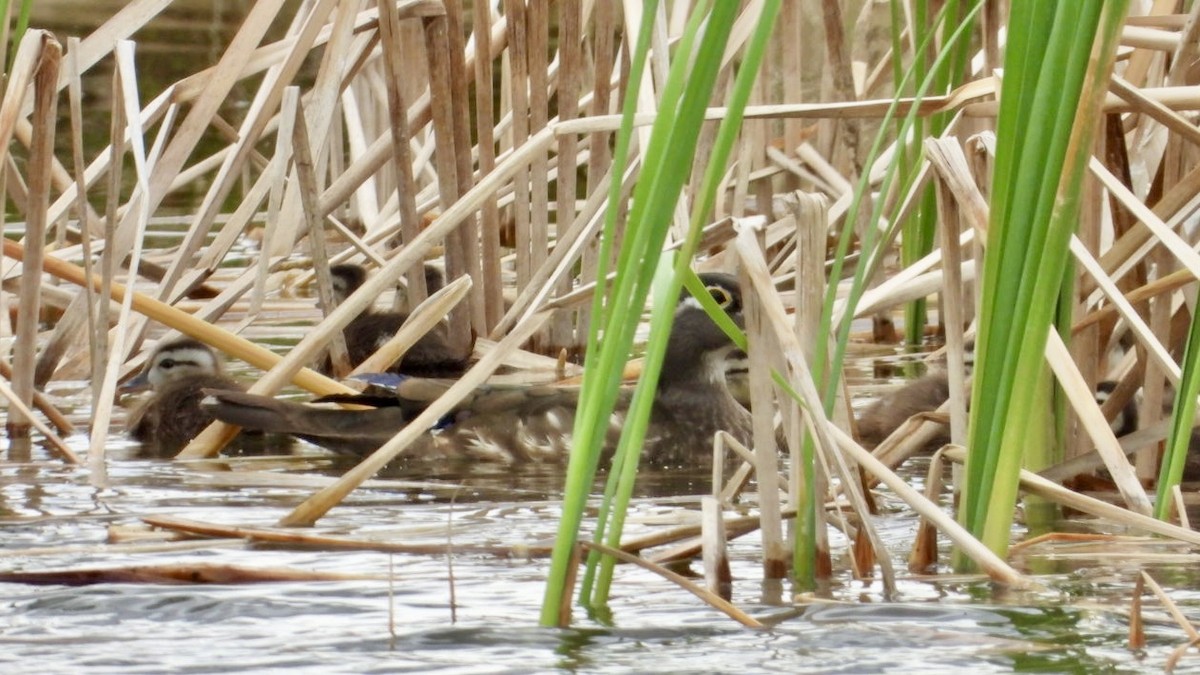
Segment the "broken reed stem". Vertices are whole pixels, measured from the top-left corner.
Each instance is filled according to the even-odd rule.
[[[816,448],[817,439],[803,427],[803,415],[798,406],[783,406],[785,429],[791,436],[792,453],[789,471],[789,493],[792,505],[798,509],[803,505],[802,516],[796,519],[793,568],[797,576],[807,581],[810,571],[805,567],[810,564],[812,580],[827,580],[833,575],[827,528],[828,517],[825,509],[819,507],[828,491],[828,481],[821,462],[806,455],[805,446]],[[785,204],[795,221],[796,233],[795,260],[796,286],[794,333],[806,360],[811,363],[816,356],[818,340],[826,339],[819,331],[827,282],[825,268],[826,235],[829,225],[828,200],[823,195],[797,191],[785,197]],[[798,559],[811,544],[797,540],[805,530],[811,531],[812,562]],[[854,415],[846,414],[847,420],[852,422]]]
[[[388,115],[392,152],[391,156],[399,208],[400,232],[398,243],[405,245],[414,240],[420,232],[420,221],[416,205],[417,186],[414,179],[412,154],[408,141],[412,136],[408,116],[408,107],[400,81],[402,69],[402,55],[400,51],[399,32],[400,26],[393,3],[379,0],[377,4],[380,12],[379,29],[386,88]],[[419,266],[413,265],[407,272],[409,302],[414,303],[422,301],[428,292],[423,273]],[[485,34],[488,23],[483,23]],[[476,3],[485,6],[489,3]],[[490,62],[487,58],[480,61]]]
[[[482,290],[487,329],[491,331],[504,315],[503,290],[501,268],[500,213],[494,198],[486,200],[480,213],[482,232]],[[478,174],[482,178],[496,167],[494,126],[496,122],[493,98],[493,69],[492,58],[474,58],[476,126],[478,157]],[[493,17],[490,2],[473,2],[473,34],[477,53],[491,54],[491,29]]]
[[[293,162],[299,186],[301,209],[309,236],[320,301],[327,312],[336,305],[335,301],[323,220],[317,212],[316,202],[319,189],[313,162],[312,147],[309,140],[303,102],[297,99],[293,124]],[[343,331],[335,331],[327,346],[333,373],[347,373],[351,367]]]
[[[1143,572],[1136,577],[1129,613],[1128,648],[1137,650],[1144,649],[1146,645],[1146,640],[1142,610],[1143,604],[1142,599],[1145,584]]]
[[[727,601],[731,598],[732,582],[728,553],[726,548],[725,529],[721,504],[716,497],[706,496],[701,498],[702,526],[702,554],[705,582],[709,592]]]
[[[81,42],[78,38],[72,37],[68,39],[67,69],[71,130],[72,154],[76,194],[76,209],[81,237],[82,253],[85,274],[90,277],[95,273],[93,269],[91,209],[86,197],[86,187],[83,139],[81,67],[79,61]],[[94,337],[99,329],[97,303],[94,290],[89,286],[84,288],[84,302],[86,306],[88,358],[91,365],[92,405],[96,405],[99,400],[98,384],[101,380],[103,366],[98,344]]]
[[[946,333],[946,348],[950,413],[950,436],[952,444],[965,444],[967,436],[967,404],[970,394],[966,384],[967,376],[964,361],[964,328],[968,322],[965,305],[968,297],[963,288],[962,267],[963,250],[960,244],[960,214],[959,201],[945,179],[935,181],[936,206],[939,224],[938,231],[942,253],[942,286],[940,290],[941,306]],[[964,159],[958,144],[954,143],[947,152],[955,153],[955,159]],[[926,142],[927,147],[934,142]]]
[[[633,564],[648,570],[676,584],[736,621],[749,628],[764,629],[764,625],[731,603],[680,575],[650,561],[597,542],[581,540],[580,544],[584,549],[594,550],[622,561]]]
[[[365,550],[396,553],[437,556],[447,554],[447,543],[416,544],[336,537],[269,528],[224,525],[170,516],[143,516],[142,520],[151,526],[196,536],[240,539],[277,546],[314,547],[332,550]],[[547,546],[513,545],[509,546],[457,545],[451,547],[454,553],[470,555],[485,555],[504,558],[546,557],[551,549]]]
[[[445,16],[429,18],[424,21],[426,48],[429,60],[429,81],[434,139],[436,146],[435,157],[439,203],[443,209],[449,209],[466,190],[461,190],[462,180],[471,176],[460,176],[459,153],[469,154],[469,149],[457,147],[456,121],[453,109],[455,101],[451,73],[450,43],[448,21]],[[474,230],[471,226],[474,217],[473,212],[464,214],[458,225],[446,233],[446,274],[452,279],[469,271],[466,232]],[[468,308],[460,307],[449,315],[448,343],[452,353],[465,353],[469,347],[472,313]]]
[[[918,522],[918,528],[911,547],[908,562],[908,570],[915,574],[925,573],[936,566],[937,558],[937,529],[928,519],[921,517]],[[944,463],[941,449],[932,456],[926,476],[925,497],[930,503],[936,503],[941,493],[943,486],[943,469]]]
[[[771,369],[784,369],[778,356],[781,351],[769,325],[770,321],[758,300],[760,293],[771,291],[755,283],[749,283],[744,271],[741,279],[744,291],[745,330],[748,338],[749,378],[751,401],[750,409],[755,411],[752,427],[755,474],[758,482],[763,549],[763,579],[782,579],[788,576],[787,553],[783,532],[778,475],[779,453],[773,421],[775,406],[774,386],[771,381]],[[758,240],[756,245],[761,245],[761,230],[744,223],[738,225],[739,236]]]

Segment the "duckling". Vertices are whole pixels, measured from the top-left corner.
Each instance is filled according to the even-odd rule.
[[[222,361],[208,345],[191,338],[184,337],[159,344],[138,376],[124,385],[123,389],[130,390],[147,385],[152,388],[152,395],[130,414],[127,423],[128,434],[141,443],[140,457],[169,457],[174,455],[214,419],[211,413],[201,407],[202,388],[215,388],[241,391],[244,387],[224,373]]]
[[[904,386],[877,399],[860,414],[857,420],[858,433],[864,447],[871,449],[878,445],[915,414],[935,412],[949,397],[949,383],[947,373],[942,370],[921,377]],[[924,449],[931,451],[949,442],[948,430],[928,443]]]
[[[1119,438],[1135,431],[1139,425],[1139,411],[1137,401],[1131,397],[1110,422],[1115,435]],[[1103,406],[1117,388],[1119,383],[1111,380],[1098,382],[1095,397],[1097,404]]]
[[[934,412],[949,399],[949,387],[948,374],[941,369],[921,377],[893,392],[889,393],[875,401],[860,414],[857,420],[858,433],[865,448],[871,449],[878,445],[914,415]],[[1115,434],[1119,437],[1130,433],[1137,428],[1138,414],[1136,402],[1130,400],[1111,422]],[[1115,388],[1117,383],[1110,381],[1098,383],[1096,401],[1102,405]],[[950,441],[947,429],[923,446],[923,451],[932,452]]]
[[[445,278],[445,274],[442,268],[432,263],[426,262],[423,266],[423,273],[426,291],[429,296],[445,287],[446,283]],[[406,307],[411,307],[415,308],[416,303],[410,303],[406,286],[400,292],[396,294],[394,310],[403,312]]]
[[[693,298],[685,293],[678,303],[643,450],[643,461],[658,466],[697,466],[711,461],[712,435],[723,429],[748,446],[752,438],[750,413],[732,397],[725,381],[726,358],[736,347]],[[569,452],[579,389],[546,385],[527,387],[484,386],[478,390],[402,456],[406,462],[437,460],[489,461],[507,464],[563,461]],[[297,436],[337,452],[365,454],[373,451],[393,436],[427,402],[451,384],[408,377],[398,387],[399,405],[368,410],[337,410],[235,392],[209,390],[203,406],[217,418],[236,425]],[[742,296],[735,276],[708,273],[699,276],[715,299],[739,326],[742,320]],[[631,395],[623,392],[609,427],[607,450],[615,445]]]
[[[469,352],[465,355],[452,352],[443,326],[438,326],[421,337],[390,370],[408,375],[426,377],[458,377],[468,368]],[[345,327],[343,333],[351,366],[357,366],[384,344],[397,332],[408,317],[407,313],[389,311],[381,312],[368,308]],[[366,270],[358,264],[340,264],[330,267],[335,301],[338,305],[362,285],[366,278]],[[432,293],[444,285],[444,279],[439,268],[426,265],[426,283]],[[318,368],[323,374],[332,374],[331,358],[326,356]]]

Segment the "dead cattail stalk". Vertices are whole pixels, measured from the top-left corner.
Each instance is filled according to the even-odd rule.
[[[302,214],[306,222],[312,249],[313,263],[317,273],[318,291],[322,306],[327,309],[335,306],[334,293],[329,268],[329,262],[323,220],[317,212],[318,186],[303,104],[298,101],[295,110],[296,118],[293,125],[293,159],[298,182]],[[329,352],[334,372],[343,374],[349,371],[351,366],[343,334],[336,331],[329,342]]]
[[[135,168],[136,190],[127,212],[132,218],[125,221],[126,226],[132,228],[131,253],[128,264],[131,278],[136,279],[140,262],[145,231],[151,213],[145,200],[148,193],[151,170],[148,163],[144,145],[134,63],[134,46],[132,42],[123,41],[117,44],[114,76],[114,92],[120,92],[116,99],[129,126],[130,148]],[[89,464],[99,475],[104,465],[105,445],[120,368],[126,354],[132,349],[145,325],[145,318],[137,322],[136,327],[130,327],[133,298],[131,294],[121,299],[112,341],[113,347],[108,356],[97,399],[98,405],[94,411],[89,456]]]
[[[412,133],[409,123],[407,102],[400,81],[402,55],[400,51],[399,34],[400,27],[393,3],[381,0],[377,3],[380,11],[379,29],[383,60],[387,98],[389,127],[391,128],[392,162],[395,178],[399,210],[400,230],[399,244],[405,245],[414,240],[420,232],[420,222],[416,205],[417,186],[413,174],[413,160],[409,143]],[[417,303],[423,300],[428,292],[421,266],[413,265],[407,272],[409,303]]]
[[[426,49],[429,57],[430,89],[433,128],[437,146],[435,153],[438,195],[443,209],[448,209],[465,191],[461,190],[462,180],[470,180],[470,175],[460,179],[458,153],[470,153],[466,147],[458,147],[456,131],[457,123],[453,110],[455,98],[451,72],[450,43],[448,33],[448,20],[444,17],[435,17],[425,20]],[[467,213],[460,219],[458,226],[446,232],[447,274],[451,279],[469,270],[469,253],[466,240],[473,229],[469,224],[474,218],[473,213]],[[468,308],[460,307],[449,316],[449,346],[453,352],[465,353],[469,347],[472,314]]]
[[[505,14],[509,22],[509,41],[506,58],[502,63],[507,66],[503,72],[511,122],[508,136],[501,138],[501,147],[519,148],[525,144],[529,135],[529,119],[530,113],[528,73],[528,56],[529,46],[526,4],[523,0],[504,0]],[[515,200],[510,211],[515,235],[517,289],[525,289],[532,275],[530,249],[532,245],[530,204],[532,199],[530,189],[530,169],[523,167],[514,177],[514,190]]]
[[[491,56],[491,34],[492,18],[491,2],[474,2],[473,34],[476,47],[476,57],[474,61],[476,125],[478,156],[478,174],[481,179],[495,168],[495,108],[493,100],[493,62]],[[491,331],[497,325],[504,313],[501,267],[500,220],[499,209],[494,200],[486,200],[480,212],[481,223],[482,289],[487,331]]]
[[[796,288],[794,333],[806,359],[811,362],[815,356],[818,340],[828,339],[819,330],[826,286],[825,267],[825,246],[828,223],[828,202],[822,195],[800,192],[794,192],[785,203],[795,221],[796,237],[795,254]],[[833,571],[827,533],[825,509],[819,507],[828,491],[827,478],[820,461],[813,461],[811,467],[803,461],[803,443],[816,443],[816,439],[806,432],[807,440],[797,432],[803,430],[801,413],[797,406],[783,406],[785,430],[791,427],[792,447],[789,481],[789,492],[792,508],[806,510],[806,519],[812,519],[816,546],[814,566],[817,579],[828,579]],[[810,481],[805,473],[809,471],[813,472]],[[847,422],[854,418],[846,412]]]
[[[53,155],[57,98],[57,84],[62,53],[61,46],[49,32],[33,30],[27,33],[19,47],[18,62],[22,62],[20,51],[27,51],[36,55],[32,71],[34,86],[33,138],[28,176],[30,200],[25,231],[28,254],[23,262],[20,300],[13,352],[13,395],[24,405],[10,411],[7,423],[8,434],[14,438],[27,438],[31,421],[24,413],[33,400],[37,332],[40,310],[40,291],[47,223],[46,215],[49,202],[50,174]],[[0,111],[1,116],[11,110],[6,104]],[[5,96],[5,105],[13,91],[10,87]],[[14,73],[14,80],[22,79],[20,74]],[[6,139],[1,147],[8,147]]]
[[[746,331],[749,345],[747,351],[749,358],[751,408],[755,413],[753,417],[754,463],[758,486],[762,526],[764,579],[785,579],[788,573],[787,552],[784,540],[779,498],[778,471],[779,458],[773,419],[776,405],[771,374],[773,368],[783,369],[780,358],[771,358],[781,352],[774,336],[775,330],[769,323],[774,317],[768,318],[759,300],[762,296],[775,293],[769,278],[763,279],[762,275],[749,276],[743,273],[742,280]],[[738,226],[739,240],[753,241],[755,249],[761,246],[761,229],[745,219]]]
[[[454,193],[456,197],[467,193],[474,184],[470,118],[469,114],[470,104],[468,93],[468,66],[465,55],[462,0],[445,0],[447,38],[446,43],[448,62],[451,126],[453,135],[456,187]],[[448,249],[446,258],[447,276],[452,279],[467,273],[473,279],[480,279],[482,272],[480,256],[480,227],[476,213],[469,215],[447,240]],[[455,325],[455,314],[466,316],[473,334],[481,334],[487,329],[481,287],[471,286],[467,305],[449,316],[451,326]],[[457,242],[461,243],[461,263],[456,265],[453,254]],[[439,172],[439,183],[446,178]],[[440,146],[443,139],[436,139]]]
[[[941,292],[941,309],[946,332],[947,366],[949,391],[950,437],[952,443],[963,445],[967,442],[967,404],[970,394],[966,387],[967,375],[964,360],[964,328],[967,322],[967,305],[972,296],[963,290],[962,265],[963,253],[960,243],[960,211],[958,199],[945,180],[935,180],[943,277]],[[966,167],[965,157],[956,139],[950,139],[940,145],[939,150],[954,157],[954,165]],[[974,187],[968,176],[958,175],[967,189]],[[935,170],[940,167],[945,169],[950,161],[934,164]],[[931,139],[925,143],[927,147],[938,141]]]

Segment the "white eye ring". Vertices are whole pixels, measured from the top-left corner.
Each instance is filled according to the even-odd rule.
[[[727,308],[732,305],[733,297],[729,290],[721,286],[715,285],[711,285],[706,287],[706,288],[720,307]]]

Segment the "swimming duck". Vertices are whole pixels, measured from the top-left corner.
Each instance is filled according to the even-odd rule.
[[[661,466],[698,466],[711,461],[712,435],[723,429],[748,446],[751,442],[751,414],[731,396],[725,380],[726,357],[736,349],[732,341],[705,313],[698,301],[685,293],[678,303],[643,450],[643,462]],[[563,461],[572,447],[570,438],[579,389],[549,386],[484,386],[471,395],[435,429],[402,456],[405,462],[458,460],[508,463]],[[394,435],[429,400],[450,385],[446,382],[413,378],[401,382],[398,391],[399,405],[365,410],[330,409],[236,392],[209,390],[203,406],[219,419],[244,427],[293,435],[338,452],[361,454],[372,452]],[[742,320],[742,296],[735,276],[707,273],[699,276],[713,297],[739,326]],[[614,447],[631,393],[623,392],[610,425],[608,448]]]
[[[466,355],[454,353],[449,344],[443,326],[437,326],[418,340],[390,370],[408,375],[424,377],[458,377],[468,368],[469,351]],[[375,311],[369,308],[345,326],[343,333],[351,366],[357,366],[384,344],[397,332],[408,317],[407,313],[388,311]],[[366,278],[366,270],[358,264],[340,264],[330,267],[335,303],[339,304],[362,285]],[[431,293],[445,285],[440,269],[426,264],[426,282]],[[332,374],[332,361],[326,355],[319,367],[321,373]]]
[[[142,444],[140,455],[150,457],[171,457],[213,420],[211,413],[201,407],[202,388],[216,388],[241,391],[243,386],[225,374],[222,361],[208,345],[191,338],[184,337],[159,344],[140,373],[123,386],[123,390],[134,390],[148,385],[152,390],[150,397],[131,413],[127,422],[128,434]]]
[[[879,444],[914,415],[933,412],[949,399],[949,383],[947,373],[939,371],[921,377],[881,397],[868,406],[857,418],[857,427],[860,439],[866,448],[871,449]],[[946,430],[927,444],[925,449],[931,451],[949,442],[949,434]]]
[[[914,415],[934,412],[949,399],[949,387],[948,374],[942,369],[921,377],[904,386],[877,399],[860,414],[857,420],[858,433],[865,448],[871,449],[878,445]],[[1119,437],[1135,431],[1138,424],[1137,402],[1130,400],[1111,422],[1114,433]],[[924,445],[923,451],[931,452],[950,442],[948,428]],[[1105,381],[1098,384],[1096,398],[1097,402],[1102,404],[1116,387],[1116,382]]]

